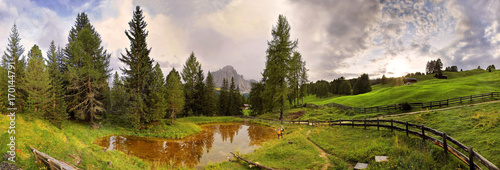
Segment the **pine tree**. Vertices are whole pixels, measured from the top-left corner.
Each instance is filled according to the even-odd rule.
[[[264,101],[262,97],[264,91],[265,85],[259,82],[255,83],[252,83],[251,86],[251,91],[250,91],[248,100],[250,105],[251,105],[251,115],[254,116],[260,115],[264,113],[264,106],[263,101]]]
[[[196,98],[197,92],[195,87],[200,81],[203,82],[203,80],[200,76],[203,72],[201,69],[201,65],[197,60],[194,54],[194,52],[192,52],[185,64],[182,71],[181,75],[184,82],[185,82],[184,87],[185,99],[184,114],[185,116],[194,114],[196,105]],[[198,112],[195,114],[199,114]]]
[[[239,94],[239,92],[236,92],[236,88],[234,82],[234,77],[231,78],[231,83],[229,87],[229,106],[229,115],[236,115],[238,112],[238,106],[236,102],[237,94]]]
[[[371,86],[368,74],[362,74],[358,79],[355,84],[354,86],[353,93],[354,95],[366,93],[372,91]]]
[[[167,105],[166,104],[166,97],[165,80],[159,64],[157,63],[154,68],[152,78],[153,76],[153,82],[151,85],[151,92],[148,98],[149,106],[151,106],[151,111],[148,115],[148,121],[151,122],[156,122],[165,117]]]
[[[384,74],[381,79],[381,84],[387,84],[388,83],[388,79],[386,78],[385,74]]]
[[[181,111],[184,106],[184,98],[183,87],[182,85],[180,76],[178,72],[177,72],[174,67],[170,72],[167,77],[166,84],[166,91],[167,97],[166,95],[167,108],[169,115],[171,119],[171,123],[173,124],[177,114]]]
[[[67,89],[67,102],[69,110],[75,118],[83,120],[89,120],[94,125],[94,119],[100,119],[100,115],[105,112],[105,107],[103,103],[105,99],[108,85],[107,80],[109,77],[109,61],[110,55],[101,45],[100,35],[96,32],[94,27],[90,23],[86,14],[81,12],[77,17],[77,20],[74,27],[70,30],[69,41],[66,47],[65,52],[67,57],[66,62],[67,72],[66,81],[68,82]]]
[[[67,111],[66,113],[67,106],[64,98],[65,92],[63,85],[63,74],[62,70],[61,65],[62,56],[58,54],[58,51],[53,40],[47,52],[47,69],[49,73],[50,83],[52,87],[50,90],[52,101],[48,101],[51,106],[46,117],[47,117],[58,126],[61,127],[64,120],[67,119]],[[62,50],[59,48],[60,52]]]
[[[214,116],[217,114],[217,98],[215,92],[215,84],[213,78],[213,76],[209,71],[206,80],[206,95],[207,95],[206,99],[207,105],[205,106],[206,110],[205,112],[207,115]]]
[[[234,95],[234,100],[233,98],[235,105],[236,109],[235,110],[237,111],[232,114],[234,115],[243,115],[242,107],[243,105],[242,95],[240,93],[239,85],[234,92],[235,92]]]
[[[285,105],[287,100],[288,90],[287,81],[286,79],[288,74],[289,68],[288,62],[290,59],[293,51],[297,46],[297,41],[291,41],[289,32],[291,28],[286,19],[283,15],[279,15],[277,26],[272,28],[272,34],[273,38],[270,42],[269,40],[268,43],[266,67],[263,74],[266,92],[264,93],[266,97],[272,100],[269,106],[269,110],[279,109],[280,113],[280,119],[283,119],[283,113],[286,106]]]
[[[11,33],[8,38],[9,42],[8,46],[3,56],[3,65],[4,69],[8,70],[7,68],[9,62],[13,62],[14,70],[14,75],[15,75],[13,83],[16,89],[15,96],[15,106],[21,113],[23,110],[27,96],[26,92],[23,90],[24,86],[24,81],[26,62],[24,56],[21,55],[24,53],[24,47],[20,43],[21,39],[17,29],[17,26],[14,24],[11,30]]]
[[[341,80],[341,83],[339,89],[340,89],[339,94],[342,95],[351,95],[351,86],[349,82],[350,81],[345,80]]]
[[[193,114],[197,116],[204,115],[209,102],[206,98],[207,98],[207,91],[206,86],[204,82],[204,78],[203,71],[200,69],[196,75],[196,84],[195,86],[193,99],[194,101],[192,106]]]
[[[120,68],[125,75],[124,80],[124,85],[128,94],[127,98],[129,102],[127,110],[127,114],[129,118],[129,122],[135,127],[139,127],[143,123],[148,122],[148,115],[150,112],[147,100],[150,93],[150,89],[149,84],[153,82],[152,78],[153,66],[153,61],[149,56],[151,49],[147,47],[146,39],[148,35],[148,31],[146,29],[147,24],[144,20],[144,16],[141,9],[138,5],[134,11],[132,20],[128,23],[130,28],[127,32],[126,30],[125,33],[130,42],[130,49],[125,49],[127,55],[121,55],[120,61],[124,62],[129,68]]]
[[[47,70],[41,51],[37,45],[34,45],[31,49],[28,54],[28,66],[26,72],[24,84],[24,90],[26,91],[30,105],[29,110],[33,112],[27,115],[33,115],[36,117],[45,117],[45,114],[48,113],[48,109],[50,105],[50,101],[53,101],[53,97],[50,91],[52,88],[48,70]]]

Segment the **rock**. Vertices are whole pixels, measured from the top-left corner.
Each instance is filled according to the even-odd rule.
[[[366,169],[368,165],[367,163],[357,163],[354,168],[355,169]]]
[[[378,162],[387,162],[388,160],[388,156],[375,156],[375,161]]]
[[[8,160],[9,156],[9,154],[5,153],[3,155],[3,159],[6,160]]]
[[[0,169],[3,170],[22,170],[22,169],[18,167],[14,164],[10,163],[4,161],[4,162],[0,164]]]

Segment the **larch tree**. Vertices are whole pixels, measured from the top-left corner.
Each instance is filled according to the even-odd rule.
[[[67,101],[68,107],[74,118],[82,120],[88,120],[94,125],[94,119],[100,119],[100,115],[105,114],[105,107],[103,103],[105,99],[108,86],[107,80],[110,76],[109,63],[110,54],[101,46],[102,42],[100,36],[95,29],[90,23],[89,19],[85,13],[80,13],[77,17],[75,25],[70,31],[69,41],[65,49],[67,59],[66,60],[67,73],[66,80],[68,82],[67,89]]]
[[[183,87],[179,73],[173,68],[167,76],[166,81],[166,94],[167,110],[171,119],[171,123],[173,124],[177,114],[183,109],[185,100],[184,99]]]
[[[276,26],[273,26],[272,33],[273,40],[268,41],[268,46],[266,58],[266,67],[263,73],[264,78],[266,87],[265,88],[266,92],[265,93],[266,97],[271,99],[270,110],[278,109],[280,113],[280,120],[283,119],[283,113],[286,106],[288,91],[287,77],[289,73],[290,68],[288,64],[294,49],[296,48],[298,43],[296,39],[295,41],[290,40],[290,30],[291,28],[287,20],[283,15],[279,15],[278,21]]]
[[[30,118],[32,114],[36,117],[45,117],[45,114],[48,113],[48,109],[50,105],[53,98],[50,91],[52,87],[51,82],[49,77],[49,73],[44,62],[43,56],[41,51],[37,45],[34,45],[31,49],[28,54],[28,64],[24,81],[24,90],[27,94],[27,103],[29,103],[28,108],[28,114]]]
[[[128,66],[121,69],[125,76],[124,79],[124,83],[128,96],[128,102],[127,114],[129,123],[134,127],[137,128],[142,125],[142,123],[148,122],[148,114],[151,114],[147,104],[148,97],[150,94],[150,89],[149,84],[152,83],[153,61],[150,57],[151,48],[148,48],[146,41],[149,32],[146,29],[147,24],[144,20],[144,16],[141,9],[138,5],[134,11],[132,20],[128,23],[130,28],[125,34],[130,42],[130,49],[125,48],[126,54],[122,54],[120,60]]]
[[[13,83],[16,87],[15,98],[15,107],[22,112],[25,105],[26,98],[27,96],[23,88],[26,64],[25,58],[26,57],[22,56],[24,52],[24,47],[20,43],[21,39],[16,26],[15,23],[12,28],[8,39],[9,43],[5,52],[2,58],[3,60],[3,67],[7,70],[8,63],[12,61],[14,68],[14,75],[15,75]]]
[[[215,83],[213,77],[213,76],[209,71],[206,80],[206,100],[207,104],[205,107],[206,109],[205,114],[209,115],[210,116],[215,116],[217,113],[217,98],[215,92]]]
[[[61,64],[62,56],[58,54],[58,50],[55,45],[53,40],[47,52],[47,58],[46,60],[47,64],[47,68],[49,75],[50,83],[52,87],[50,90],[51,96],[52,101],[49,101],[50,108],[48,113],[46,117],[47,117],[55,124],[61,128],[63,120],[67,119],[67,111],[66,113],[67,106],[64,98],[65,92],[63,85],[63,74]]]

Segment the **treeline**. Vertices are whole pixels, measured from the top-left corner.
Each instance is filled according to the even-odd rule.
[[[280,112],[280,119],[283,119],[283,112],[291,105],[299,105],[299,99],[304,97],[306,92],[307,74],[306,64],[301,55],[296,49],[298,46],[298,40],[290,40],[290,31],[291,28],[287,20],[283,15],[279,15],[278,21],[276,26],[273,26],[272,33],[272,40],[268,42],[268,46],[266,58],[266,68],[264,69],[262,82],[252,83],[252,87],[249,96],[249,102],[252,107],[252,115],[259,115],[268,112]]]
[[[308,84],[307,93],[308,94],[316,95],[317,97],[322,98],[328,97],[330,94],[345,95],[354,95],[366,93],[372,91],[371,87],[372,83],[369,78],[368,74],[362,74],[360,77],[348,80],[343,77],[338,78],[333,80],[329,82],[324,80],[319,80],[314,83],[312,82]]]
[[[17,107],[16,113],[26,114],[28,118],[44,118],[59,126],[67,119],[87,121],[94,124],[96,120],[114,117],[113,121],[135,128],[140,128],[145,124],[157,122],[168,118],[173,123],[176,116],[204,115],[208,116],[221,115],[242,115],[243,98],[232,80],[229,86],[227,79],[219,95],[216,94],[213,78],[209,71],[206,80],[200,64],[192,52],[180,73],[173,68],[165,78],[159,65],[150,56],[151,48],[147,45],[146,40],[148,33],[141,8],[137,6],[129,23],[130,29],[125,31],[125,36],[130,40],[130,47],[125,49],[125,54],[121,54],[120,61],[126,64],[126,67],[120,68],[124,75],[120,77],[116,71],[113,76],[112,88],[109,87],[108,80],[112,74],[109,67],[110,55],[104,48],[99,34],[93,26],[85,13],[79,13],[68,37],[68,43],[63,47],[57,47],[52,40],[44,60],[41,50],[36,44],[28,51],[27,59],[23,56],[24,48],[20,43],[21,39],[15,24],[12,28],[7,49],[3,56],[3,69],[0,69],[1,94],[0,107]],[[15,85],[15,105],[10,105],[6,94],[8,85]],[[14,68],[13,76],[8,77],[7,70]],[[11,62],[15,64],[9,66]]]

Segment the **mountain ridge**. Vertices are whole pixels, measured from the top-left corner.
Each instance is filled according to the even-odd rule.
[[[231,78],[234,77],[235,85],[240,88],[240,93],[249,93],[251,88],[251,83],[256,81],[252,79],[248,80],[244,79],[244,76],[237,73],[236,69],[232,66],[231,65],[227,65],[220,69],[211,73],[214,79],[215,86],[220,88],[222,87],[222,83],[224,78],[228,81],[228,85],[230,85]]]

